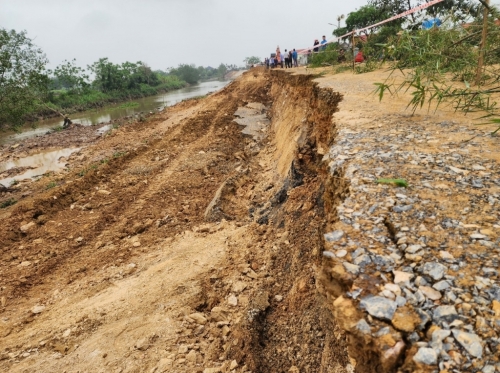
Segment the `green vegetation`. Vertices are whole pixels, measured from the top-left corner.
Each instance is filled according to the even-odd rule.
[[[364,73],[389,65],[390,76],[386,81],[377,83],[376,92],[381,100],[389,94],[393,95],[407,91],[411,96],[407,106],[413,110],[426,106],[430,109],[446,102],[456,109],[468,113],[477,113],[482,125],[494,125],[493,135],[500,132],[500,113],[499,106],[492,95],[500,93],[500,30],[497,23],[500,18],[500,11],[482,1],[468,0],[448,0],[411,15],[362,32],[354,38],[355,47],[362,51],[365,61],[353,67],[352,36],[346,37],[342,44],[334,44],[325,51],[312,55],[310,59],[312,67],[318,66],[333,65],[335,73],[353,68],[355,73]],[[333,31],[334,35],[341,36],[353,30],[363,28],[427,2],[426,0],[368,0],[368,4],[347,15],[345,28],[340,27]],[[438,26],[429,25],[424,28],[423,21],[439,18]],[[487,25],[487,37],[483,39],[483,24]],[[338,59],[335,52],[344,54]],[[339,26],[342,17],[338,17]]]
[[[24,31],[18,33],[14,30],[8,31],[0,28],[0,128],[10,125],[15,127],[23,123],[25,116],[33,112],[44,98],[48,91],[48,78],[45,72],[45,66],[48,61],[42,51],[32,43]]]
[[[135,102],[126,102],[121,104],[120,105],[116,107],[122,109],[127,108],[134,108],[139,106],[139,103]]]
[[[113,154],[113,158],[118,158],[123,156],[127,154],[126,152],[116,152]]]
[[[182,64],[178,66],[180,67],[175,68],[171,68],[169,71],[170,74],[176,76],[180,79],[185,81],[190,84],[196,84],[200,79],[200,72],[194,65]]]
[[[480,2],[473,0],[447,0],[426,9],[423,13],[427,18],[438,17],[449,14],[453,14],[455,18],[458,22],[463,22],[471,16],[476,17],[479,15],[480,7]],[[428,2],[427,0],[368,0],[369,4],[382,12],[387,13],[389,17],[402,13],[410,9]],[[418,17],[419,13],[415,13],[407,17],[408,29],[415,29],[419,26],[420,18]]]
[[[18,202],[15,199],[11,198],[7,200],[0,203],[0,209],[3,209],[13,205]]]
[[[261,60],[259,57],[255,56],[250,56],[252,57],[246,57],[243,62],[248,66],[256,64],[258,64],[262,61]]]
[[[491,95],[500,92],[500,31],[493,23],[500,15],[493,7],[488,19],[490,31],[485,41],[484,54],[484,68],[477,77],[482,28],[482,19],[476,19],[467,27],[456,27],[456,20],[450,17],[439,30],[422,30],[403,33],[400,38],[391,40],[383,46],[391,62],[390,67],[392,71],[402,73],[403,79],[396,80],[391,77],[384,82],[377,83],[377,92],[381,100],[387,91],[392,95],[402,91],[412,93],[408,105],[413,111],[426,105],[429,109],[438,106],[444,102],[450,103],[455,109],[468,113],[480,113],[483,124],[494,124],[496,129],[491,134],[496,134],[500,129],[500,114],[497,103]]]
[[[35,46],[25,31],[19,32],[0,28],[0,129],[7,127],[16,129],[27,120],[34,120],[40,116],[62,115],[95,108],[109,103],[129,100],[182,88],[190,84],[195,84],[201,80],[221,78],[229,71],[237,68],[236,66],[221,64],[218,68],[206,67],[182,64],[165,72],[160,70],[153,71],[146,63],[140,61],[116,64],[103,57],[85,68],[78,66],[75,60],[64,62],[51,71],[46,68],[48,61],[41,49]]]
[[[338,53],[339,46],[336,42],[335,44],[331,44],[327,45],[326,50],[319,53],[315,53],[311,55],[310,61],[311,67],[329,66],[338,64],[339,51]]]
[[[59,125],[60,126],[56,126],[52,128],[51,127],[52,132],[60,132],[64,129],[63,126]]]
[[[401,187],[408,187],[408,182],[404,179],[380,179],[376,180],[376,183],[381,184],[387,184],[396,186]]]
[[[346,34],[355,29],[361,29],[375,24],[390,17],[389,12],[382,8],[371,5],[364,5],[360,9],[350,13],[348,15],[345,22],[347,26],[340,28],[338,28],[333,31],[333,35],[340,37],[341,36]],[[376,29],[372,29],[364,33],[366,34],[371,33]],[[400,23],[402,21],[397,21]]]
[[[184,64],[179,65],[177,68],[168,68],[168,76],[172,76],[177,77],[181,80],[186,82],[190,84],[196,84],[201,80],[220,79],[224,78],[225,74],[229,71],[235,70],[239,69],[234,65],[226,65],[221,63],[218,68],[206,67]]]
[[[133,63],[127,62],[120,65],[111,63],[107,58],[103,58],[88,67],[95,77],[90,83],[84,69],[76,67],[73,61],[64,63],[55,69],[56,75],[51,81],[51,89],[46,109],[42,110],[42,114],[47,114],[51,111],[61,112],[80,111],[101,106],[111,102],[116,102],[153,95],[185,87],[187,83],[173,75],[162,75],[153,71],[145,64],[141,62]]]
[[[46,190],[47,190],[51,189],[57,186],[56,182],[53,181],[51,182],[48,184],[47,183]]]
[[[92,165],[82,170],[77,174],[81,177],[85,176],[85,174],[92,170],[96,170],[98,167],[98,165],[94,165],[96,164]]]

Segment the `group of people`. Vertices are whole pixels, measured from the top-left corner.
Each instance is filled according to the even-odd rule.
[[[264,63],[267,68],[274,68],[280,66],[281,68],[285,67],[286,68],[298,67],[298,54],[295,49],[288,51],[285,49],[284,53],[280,51],[279,45],[275,53],[271,54],[271,58],[265,58]],[[320,43],[316,38],[314,42],[313,52],[317,54],[320,50],[325,52],[328,42],[324,34]],[[365,61],[365,57],[360,49],[356,48],[357,50],[354,54],[354,63],[361,63]],[[346,62],[345,49],[340,47],[339,51],[338,60],[339,63]],[[307,53],[308,61],[311,51],[311,50],[308,50]]]
[[[316,47],[317,45],[321,45],[321,49],[322,51],[326,50],[326,46],[327,42],[326,37],[325,35],[322,36],[322,40],[320,43],[317,38],[316,40],[315,38],[314,44],[315,48],[313,48],[314,53],[315,52],[318,52],[320,47]]]
[[[285,65],[285,69],[286,68],[298,67],[298,54],[295,49],[288,51],[285,49],[284,53],[280,51],[279,45],[274,55],[269,58],[265,58],[264,62],[267,68],[272,68],[280,66],[282,69]]]

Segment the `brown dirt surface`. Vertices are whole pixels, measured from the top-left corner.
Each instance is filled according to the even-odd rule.
[[[329,123],[341,96],[318,90],[308,77],[272,76],[260,69],[247,73],[221,91],[201,100],[186,101],[141,122],[121,123],[104,136],[95,136],[95,129],[76,127],[4,149],[4,156],[25,156],[60,146],[83,146],[82,150],[69,156],[64,171],[47,175],[35,182],[22,182],[1,197],[20,200],[17,204],[2,210],[0,283],[2,348],[0,352],[0,369],[16,372],[32,371],[173,372],[270,372],[305,371],[344,372],[348,364],[342,333],[334,325],[327,307],[315,287],[315,268],[320,264],[322,214],[321,179],[317,176],[319,160],[315,152],[317,144],[329,145]],[[272,121],[259,140],[242,134],[242,127],[234,122],[234,113],[249,103],[264,104]],[[312,128],[313,120],[323,127]]]

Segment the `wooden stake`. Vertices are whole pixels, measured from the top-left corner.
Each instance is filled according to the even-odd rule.
[[[355,33],[353,29],[352,40],[352,48],[353,60],[352,64],[353,62],[353,73],[355,70],[355,58],[356,56],[354,55],[355,45],[354,47],[355,39]]]
[[[483,14],[483,24],[482,37],[480,46],[478,64],[476,78],[476,85],[480,85],[481,80],[484,61],[484,50],[486,46],[487,31],[488,27],[489,2],[489,0],[484,0],[485,4],[488,5],[484,7]]]

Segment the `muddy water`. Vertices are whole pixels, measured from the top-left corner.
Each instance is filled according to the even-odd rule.
[[[80,148],[68,148],[59,150],[42,152],[28,157],[10,160],[1,164],[0,165],[0,174],[7,171],[17,168],[29,168],[22,173],[14,175],[0,180],[0,183],[7,187],[11,185],[14,180],[18,180],[18,181],[43,175],[47,172],[52,171],[58,171],[63,169],[65,165],[61,160],[80,150]]]
[[[73,122],[85,125],[94,125],[129,116],[142,112],[148,112],[161,110],[167,106],[171,106],[183,100],[203,95],[217,91],[227,85],[230,81],[209,81],[193,86],[167,93],[149,97],[133,100],[134,105],[119,104],[92,111],[78,113],[71,116]],[[59,171],[64,168],[64,163],[59,161],[61,157],[67,157],[78,149],[67,148],[48,152],[39,153],[25,158],[10,160],[0,164],[0,174],[5,173],[0,178],[0,183],[8,187],[15,180],[21,180],[35,177],[51,171]],[[22,140],[44,134],[49,130],[57,126],[61,126],[64,122],[59,118],[53,118],[48,120],[37,122],[37,128],[28,127],[20,133],[0,133],[0,144],[15,144]],[[111,129],[113,125],[106,125],[98,129],[98,133],[103,133]]]
[[[73,114],[70,116],[73,122],[85,125],[93,125],[106,122],[143,112],[148,112],[161,110],[166,107],[174,105],[180,101],[214,92],[222,88],[231,81],[210,81],[178,90],[158,95],[132,100],[133,106],[128,106],[123,103],[105,107],[100,109]],[[59,118],[53,118],[38,122],[36,129],[28,126],[19,133],[0,133],[0,144],[13,144],[22,140],[44,134],[49,130],[57,126],[61,126],[64,122]]]

